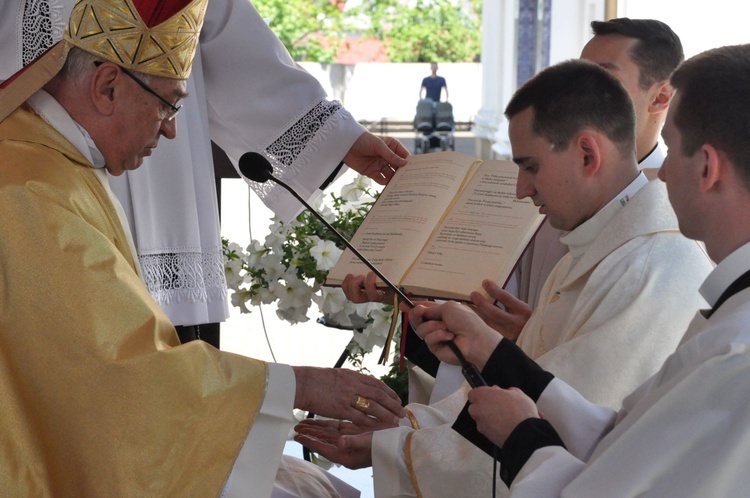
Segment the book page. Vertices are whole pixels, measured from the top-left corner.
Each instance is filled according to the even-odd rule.
[[[487,277],[503,286],[520,256],[544,218],[529,199],[517,200],[515,194],[516,188],[517,166],[509,161],[485,161],[479,167],[448,214],[432,236],[431,240],[405,278],[403,284],[407,289],[417,295],[467,300],[470,293],[475,290],[484,293],[480,283]]]
[[[402,277],[417,257],[465,179],[476,159],[470,156],[454,152],[435,153],[411,156],[408,165],[398,170],[384,190],[351,241],[354,246],[394,284],[399,285]],[[330,272],[326,281],[326,285],[339,285],[347,273],[364,274],[370,271],[348,248]]]

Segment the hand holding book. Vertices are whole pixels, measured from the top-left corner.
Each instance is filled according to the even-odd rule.
[[[453,152],[441,152],[410,157],[408,166],[400,169],[382,193],[351,241],[387,278],[414,296],[469,301],[471,292],[484,290],[478,285],[485,277],[504,284],[510,276],[518,260],[543,219],[531,201],[515,199],[516,165],[508,161],[479,161],[469,156]],[[325,285],[341,286],[347,274],[364,275],[368,270],[353,253],[346,251],[329,274]]]

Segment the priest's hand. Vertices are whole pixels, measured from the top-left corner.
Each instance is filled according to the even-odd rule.
[[[359,173],[369,177],[381,185],[386,185],[398,168],[405,166],[407,162],[405,158],[409,156],[408,150],[397,140],[391,137],[378,137],[369,132],[364,132],[354,143],[344,158],[344,163]]]
[[[487,294],[504,307],[499,307],[478,292],[471,293],[470,297],[475,306],[475,311],[487,324],[508,339],[515,342],[532,313],[531,309],[526,303],[512,295],[490,280],[483,280],[482,285]]]
[[[469,406],[468,411],[470,415],[477,423],[477,429],[498,447],[502,447],[510,434],[520,423],[529,418],[539,418],[540,416],[534,402],[518,388],[502,389],[494,385],[493,387],[479,387],[471,390],[468,395]]]
[[[331,461],[352,469],[364,468],[372,465],[371,451],[372,441],[372,431],[363,429],[355,424],[348,422],[342,422],[334,420],[320,420],[308,419],[301,422],[294,428],[297,433],[294,439],[312,451],[317,453]]]
[[[349,420],[362,427],[395,426],[406,414],[396,393],[380,380],[345,368],[321,368],[301,366],[294,366],[296,385],[295,408],[309,411],[324,417]]]
[[[472,362],[481,372],[490,356],[502,339],[501,335],[487,325],[469,306],[454,302],[439,303],[419,303],[416,307],[409,311],[409,320],[418,335],[423,338],[431,351],[442,361],[453,364],[459,364],[458,360],[449,347],[447,342],[452,341],[456,344],[468,361]]]

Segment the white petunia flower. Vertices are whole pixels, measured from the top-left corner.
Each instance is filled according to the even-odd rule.
[[[249,267],[254,267],[258,266],[260,259],[271,250],[263,244],[256,240],[252,240],[250,244],[247,246],[245,254],[243,254],[243,258],[246,263]]]
[[[371,179],[363,175],[359,175],[349,184],[342,187],[341,193],[341,197],[348,202],[356,202],[364,195],[366,190],[371,186]]]
[[[257,263],[256,268],[260,268],[265,270],[265,274],[264,279],[270,283],[270,282],[279,278],[287,271],[287,267],[283,264],[281,255],[274,253],[266,253]]]
[[[336,263],[340,257],[343,251],[337,247],[333,241],[319,240],[310,250],[310,253],[315,260],[319,269],[326,271],[330,270]]]
[[[349,303],[342,289],[340,288],[329,288],[322,288],[320,294],[314,294],[312,298],[316,303],[323,314],[331,317],[343,311]]]
[[[247,308],[246,303],[250,298],[250,291],[244,290],[239,290],[234,292],[231,296],[231,301],[232,305],[239,308],[242,313],[250,313],[251,311]]]
[[[243,262],[242,259],[234,259],[230,260],[226,260],[224,269],[228,288],[238,290],[240,285],[242,284],[244,280],[242,272],[242,266]]]

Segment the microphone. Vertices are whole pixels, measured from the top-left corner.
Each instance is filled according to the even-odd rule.
[[[363,255],[339,232],[290,187],[272,175],[273,168],[266,158],[257,152],[248,152],[243,154],[239,161],[239,170],[246,178],[259,183],[265,183],[268,179],[273,181],[287,190],[296,198],[316,217],[364,263],[369,268],[390,288],[394,290],[403,301],[411,308],[415,306],[411,300],[406,296],[402,290],[397,287],[391,282]]]
[[[291,194],[307,209],[327,227],[348,248],[391,289],[398,295],[401,300],[411,308],[415,307],[414,303],[410,300],[402,290],[395,285],[384,275],[321,215],[314,209],[293,189],[273,176],[273,168],[264,156],[256,152],[247,152],[240,157],[239,164],[239,169],[243,176],[250,180],[261,183],[271,180],[285,189]],[[449,341],[448,345],[461,363],[463,376],[472,387],[485,386],[487,385],[476,366],[466,360],[460,350],[453,341]]]

